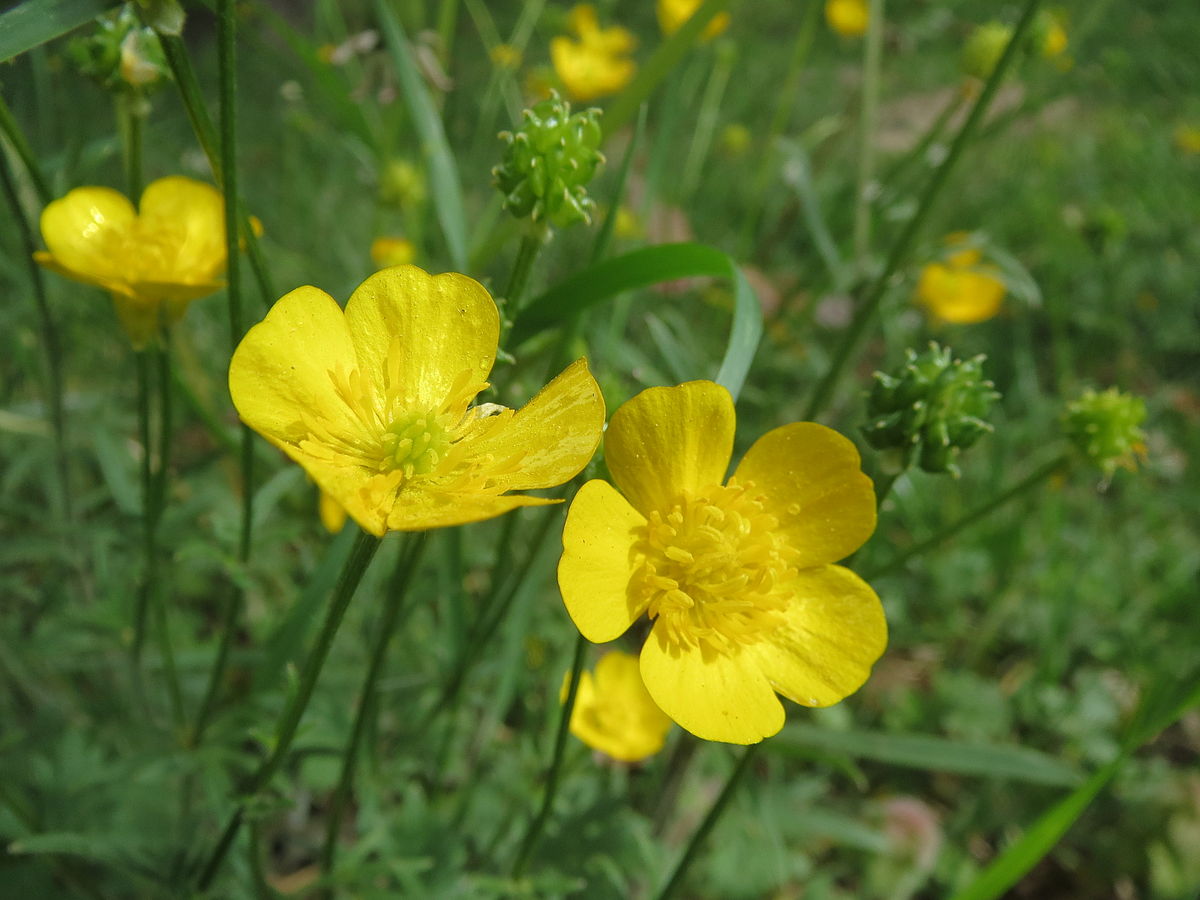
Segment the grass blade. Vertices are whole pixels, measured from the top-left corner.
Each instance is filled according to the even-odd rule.
[[[763,327],[762,312],[756,295],[738,266],[723,252],[701,244],[681,243],[647,247],[591,266],[555,286],[531,302],[521,314],[512,331],[513,346],[543,329],[560,325],[585,309],[628,291],[682,278],[710,276],[728,279],[732,282],[734,293],[733,321],[724,356],[715,380],[727,388],[736,399],[740,392],[757,348]]]
[[[47,42],[84,24],[118,4],[114,0],[29,0],[0,14],[0,62],[4,62],[24,52]]]
[[[454,157],[447,141],[441,119],[417,67],[407,38],[398,18],[386,0],[376,0],[375,7],[382,31],[396,68],[401,90],[418,134],[429,173],[431,192],[438,220],[444,236],[452,267],[458,271],[466,271],[468,264],[467,242],[464,205]]]

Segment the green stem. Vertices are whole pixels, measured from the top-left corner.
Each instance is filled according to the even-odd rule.
[[[243,822],[249,799],[267,786],[286,758],[336,634],[351,599],[380,543],[379,539],[365,533],[360,533],[342,570],[321,630],[306,661],[296,693],[292,696],[278,725],[272,751],[246,783],[245,798],[239,802],[201,873],[198,884],[200,891],[206,890],[215,877]]]
[[[440,0],[439,5],[437,24],[437,29],[439,37],[439,59],[443,68],[447,67],[451,59],[458,14],[458,0]]]
[[[931,537],[918,543],[887,562],[868,572],[864,577],[871,580],[900,568],[907,562],[949,539],[995,510],[1040,484],[1069,464],[1070,458],[1068,454],[1062,454],[1037,469],[1023,480],[1003,491],[979,507],[948,525]]]
[[[224,189],[223,166],[221,148],[216,129],[207,111],[201,90],[185,46],[179,36],[159,35],[165,58],[171,70],[193,130],[208,160],[218,184]],[[237,232],[244,244],[264,307],[270,307],[279,296],[261,251],[258,239],[251,226],[245,210],[240,204],[237,208],[239,222]]]
[[[233,0],[218,0],[218,41],[221,103],[220,108],[220,144],[227,265],[227,291],[231,353],[235,351],[245,331],[240,281],[239,222],[239,202],[237,168],[236,93],[236,19]],[[243,590],[239,582],[231,585],[222,616],[219,644],[204,697],[190,739],[193,744],[199,743],[215,708],[244,601]],[[240,447],[241,507],[238,559],[244,566],[250,559],[253,522],[254,480],[254,436],[249,427],[242,422]]]
[[[961,90],[955,90],[949,100],[921,138],[903,157],[891,165],[884,173],[882,179],[889,189],[894,188],[899,179],[915,164],[926,157],[930,147],[940,138],[949,122],[967,99],[966,94]]]
[[[858,166],[854,213],[854,242],[856,266],[859,272],[865,271],[870,248],[871,218],[871,187],[874,174],[875,152],[875,130],[878,112],[880,85],[880,75],[885,9],[884,0],[870,0],[868,26],[864,47],[862,100],[860,113]]]
[[[783,133],[796,106],[796,100],[805,66],[821,16],[823,0],[807,0],[805,15],[796,39],[784,81],[784,86],[778,97],[766,136],[763,142],[761,163],[750,194],[750,212],[744,221],[739,242],[742,257],[748,254],[758,228],[772,175],[776,170],[774,162],[774,146],[778,137]]]
[[[529,281],[534,263],[549,235],[548,229],[543,225],[531,225],[522,238],[516,259],[503,295],[504,304],[510,318],[515,318],[520,308],[522,298]]]
[[[117,114],[119,123],[126,182],[127,193],[132,203],[137,204],[143,188],[143,132],[144,120],[141,95],[135,90],[119,93],[116,98]]]
[[[0,132],[7,138],[26,170],[41,203],[47,206],[54,198],[52,192],[42,173],[37,158],[4,99],[0,95]]]
[[[394,575],[389,586],[383,612],[376,628],[376,642],[370,659],[350,737],[343,754],[339,781],[332,795],[322,856],[321,869],[327,880],[332,876],[343,814],[351,794],[359,752],[369,715],[377,700],[378,681],[382,673],[388,648],[402,609],[407,610],[406,599],[427,543],[428,532],[421,532],[411,536],[403,549]]]
[[[47,405],[53,436],[58,485],[57,505],[66,523],[73,518],[70,487],[64,407],[64,395],[59,337],[50,309],[40,267],[32,260],[36,247],[32,227],[21,206],[15,181],[6,156],[0,150],[0,178],[20,236],[23,261],[28,273],[34,297],[45,360],[47,387]],[[7,111],[0,100],[0,112]]]
[[[734,44],[724,43],[717,49],[717,57],[704,92],[681,178],[681,198],[685,199],[690,196],[699,181],[703,165],[708,158],[722,100],[733,68],[736,51]]]
[[[659,900],[666,900],[674,895],[681,885],[694,858],[730,802],[740,781],[762,745],[761,742],[747,747],[734,769],[728,778],[724,787],[703,821],[694,833],[668,881],[657,896]]]
[[[883,267],[867,289],[851,323],[836,350],[828,370],[814,391],[807,408],[805,419],[813,420],[823,410],[831,399],[849,360],[879,308],[893,275],[905,261],[918,233],[967,144],[979,125],[1001,82],[1024,42],[1024,38],[1043,0],[1028,0],[1004,52],[950,147],[945,160],[934,172],[920,199],[917,209],[895,240]]]
[[[172,398],[170,368],[170,337],[167,329],[162,326],[158,343],[153,351],[156,358],[159,402],[159,443],[157,465],[154,478],[150,526],[152,530],[147,548],[148,558],[154,564],[150,574],[150,596],[173,721],[177,735],[181,735],[184,722],[184,710],[181,688],[169,629],[168,612],[161,582],[163,576],[158,566],[158,533],[166,501],[173,426],[172,421]]]
[[[512,872],[513,879],[520,878],[538,842],[549,818],[557,791],[566,742],[588,641],[580,633],[576,640],[567,697],[563,703],[551,761],[541,807],[524,835]]]

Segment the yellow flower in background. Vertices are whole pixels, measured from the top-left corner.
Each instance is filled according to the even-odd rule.
[[[1066,31],[1059,17],[1053,17],[1046,27],[1041,46],[1041,53],[1044,58],[1051,59],[1059,57],[1066,51],[1069,41]]]
[[[365,530],[380,537],[388,530],[414,531],[484,520],[518,507],[560,502],[507,491],[549,488],[566,482],[587,464],[599,441],[604,418],[604,401],[584,359],[571,365],[519,411],[489,403],[470,405],[487,384],[498,346],[500,314],[483,285],[461,274],[431,275],[414,266],[397,266],[374,273],[355,290],[343,310],[331,296],[309,285],[281,297],[262,322],[251,328],[234,353],[229,372],[230,392],[241,419],[298,463]]]
[[[688,21],[701,6],[702,0],[658,0],[656,7],[657,16],[662,32],[667,36],[672,35]],[[701,40],[708,41],[722,33],[728,26],[731,18],[726,11],[715,16],[709,23],[701,35]]]
[[[1007,289],[999,269],[992,265],[983,263],[981,253],[976,247],[964,246],[969,237],[959,232],[945,238],[952,251],[943,261],[931,262],[922,267],[914,297],[937,319],[943,322],[959,324],[972,324],[991,318],[1000,310]]]
[[[492,62],[497,68],[507,70],[514,70],[520,67],[522,60],[522,52],[513,46],[505,43],[498,43],[489,50],[489,56]]]
[[[608,651],[597,663],[594,674],[585,671],[581,673],[570,724],[570,732],[593,749],[621,762],[638,762],[660,752],[672,724],[671,719],[654,703],[642,681],[637,657],[618,651]],[[562,698],[565,703],[570,677],[567,672],[562,689]]]
[[[377,267],[381,268],[398,265],[406,265],[412,263],[417,255],[413,243],[406,238],[390,236],[382,236],[375,239],[371,245],[370,252],[371,258]]]
[[[1177,148],[1185,153],[1194,154],[1200,154],[1200,127],[1184,124],[1178,126],[1174,132],[1174,141]]]
[[[845,37],[860,37],[866,32],[869,20],[869,10],[866,0],[826,0],[824,12],[827,24],[832,30]]]
[[[182,176],[170,176],[151,183],[143,193],[137,210],[123,194],[106,187],[78,187],[46,207],[41,216],[41,231],[47,250],[33,254],[37,263],[68,278],[103,288],[111,294],[122,325],[136,349],[144,347],[158,331],[160,324],[171,325],[179,319],[191,301],[222,289],[226,262],[223,197],[213,186]]]
[[[348,517],[345,509],[331,496],[323,490],[319,490],[318,512],[322,524],[326,530],[332,534],[337,534],[342,530]]]
[[[578,40],[563,36],[552,38],[550,45],[551,61],[558,76],[571,99],[584,102],[615,93],[623,88],[633,77],[637,65],[629,57],[637,43],[632,33],[621,27],[600,28],[594,7],[588,3],[574,6],[568,16],[568,27],[577,36]]]
[[[733,446],[736,412],[728,391],[709,381],[695,381],[674,387],[645,389],[615,412],[605,435],[605,457],[616,488],[601,480],[588,481],[574,498],[565,524],[558,580],[566,608],[583,635],[597,644],[618,638],[645,612],[654,623],[639,657],[642,680],[657,706],[683,728],[704,739],[749,744],[780,731],[786,716],[775,692],[809,707],[834,704],[861,687],[886,644],[886,625],[878,596],[857,574],[831,563],[855,551],[876,528],[875,495],[852,442],[816,423],[794,423],[769,431],[749,449],[728,482],[724,481]]]

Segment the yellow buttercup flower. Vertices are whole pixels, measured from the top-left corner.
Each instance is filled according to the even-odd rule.
[[[370,248],[371,260],[380,268],[397,265],[404,265],[412,263],[416,256],[416,250],[412,242],[405,238],[390,236],[380,236],[373,241]]]
[[[621,27],[600,28],[594,7],[588,4],[574,6],[568,16],[568,26],[579,40],[564,36],[553,37],[550,44],[551,61],[558,76],[571,99],[584,102],[615,93],[623,88],[633,77],[637,65],[629,57],[637,43],[632,33]]]
[[[479,521],[521,506],[544,505],[560,501],[507,491],[547,488],[566,482],[586,465],[598,444],[604,418],[604,401],[584,359],[573,363],[518,412],[493,403],[471,404],[487,384],[499,341],[499,314],[493,299],[479,283],[461,274],[431,275],[414,266],[397,266],[374,273],[353,292],[344,311],[332,297],[311,285],[299,288],[279,299],[263,321],[250,329],[232,356],[229,377],[231,395],[242,420],[290,456],[365,530],[380,537],[388,530],[413,531]]]
[[[752,446],[726,483],[735,427],[734,405],[727,390],[709,381],[696,381],[673,387],[647,389],[615,411],[605,436],[606,461],[617,489],[600,479],[587,482],[573,500],[565,525],[558,580],[567,610],[582,634],[594,643],[615,640],[645,612],[654,623],[640,655],[640,674],[654,702],[678,724],[703,739],[749,744],[780,731],[786,716],[775,692],[809,707],[835,704],[861,686],[886,645],[886,625],[878,596],[857,574],[832,564],[856,550],[875,529],[875,493],[850,440],[816,423],[793,423],[770,431]]]
[[[869,20],[869,9],[866,0],[826,0],[824,12],[827,24],[832,30],[845,37],[860,37],[866,32]]]
[[[670,718],[655,704],[642,681],[637,657],[620,651],[608,651],[597,663],[594,674],[585,671],[581,673],[570,723],[570,732],[593,749],[621,762],[638,762],[660,752],[672,723]],[[562,696],[565,701],[570,679],[569,672],[564,678]]]
[[[977,248],[966,246],[954,250],[966,242],[966,238],[958,232],[947,237],[951,250],[944,261],[931,262],[922,267],[916,290],[916,300],[926,307],[935,318],[943,322],[959,324],[970,324],[983,321],[995,315],[1001,307],[1007,287],[996,267],[982,262],[981,252]]]
[[[672,35],[690,19],[701,5],[702,0],[657,0],[656,11],[661,30],[668,36]],[[701,35],[701,40],[708,41],[722,33],[728,26],[730,19],[729,13],[723,12],[715,16],[709,23]]]
[[[141,349],[157,333],[160,323],[169,325],[180,319],[190,302],[223,288],[226,263],[223,196],[213,186],[181,176],[170,176],[151,183],[143,193],[137,211],[123,194],[105,187],[78,187],[46,207],[41,216],[41,231],[47,250],[33,254],[38,263],[69,278],[103,288],[111,294],[121,322],[134,346]]]

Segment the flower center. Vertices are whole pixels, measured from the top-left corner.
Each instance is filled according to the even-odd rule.
[[[382,438],[383,462],[384,467],[393,471],[402,471],[406,480],[417,475],[426,475],[434,471],[440,461],[444,459],[450,447],[451,438],[437,416],[431,413],[414,413],[401,416],[388,427]]]
[[[694,496],[683,496],[665,515],[655,510],[641,530],[636,547],[644,559],[633,579],[649,599],[649,617],[660,617],[670,639],[683,647],[706,646],[722,653],[756,639],[761,632],[778,626],[787,598],[782,588],[794,573],[794,552],[777,533],[778,519],[766,512],[752,482],[741,484],[732,479],[727,486],[712,486]]]

